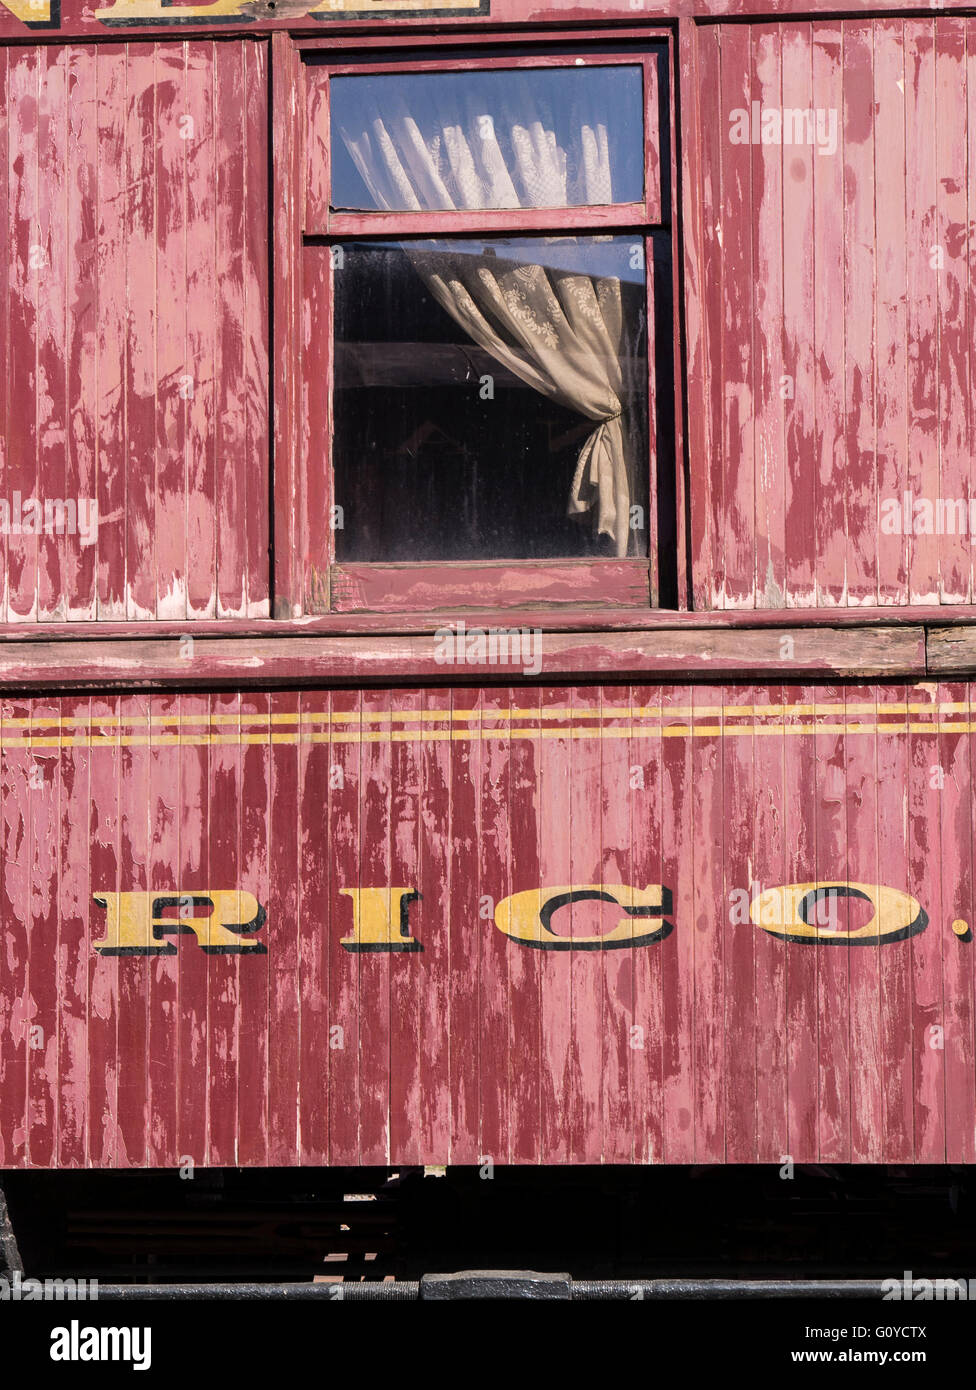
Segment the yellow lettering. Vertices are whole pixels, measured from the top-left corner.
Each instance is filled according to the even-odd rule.
[[[51,24],[51,5],[50,0],[0,0],[2,7],[21,21],[30,26],[42,26]]]
[[[665,938],[673,928],[672,922],[662,920],[664,913],[672,910],[672,893],[660,885],[649,885],[642,889],[626,885],[585,884],[526,890],[503,899],[496,907],[495,922],[501,931],[526,946],[555,950],[615,948],[629,946],[644,946]],[[601,935],[566,937],[553,932],[549,924],[554,913],[562,907],[581,901],[606,901],[622,907],[627,915],[608,933]]]
[[[205,893],[148,892],[102,893],[94,895],[95,903],[106,910],[105,937],[93,943],[94,949],[105,955],[156,955],[176,953],[176,945],[165,940],[166,936],[188,932],[196,936],[199,947],[209,954],[266,953],[266,948],[261,942],[242,939],[243,935],[258,932],[265,921],[265,911],[252,894],[236,890],[211,890]],[[175,908],[177,915],[162,915]]]
[[[423,949],[422,944],[411,936],[408,913],[409,903],[420,899],[421,895],[410,887],[375,887],[359,889],[340,889],[340,894],[351,898],[353,905],[353,930],[351,935],[341,938],[341,944],[348,952],[419,951]]]
[[[897,941],[916,935],[928,925],[928,918],[918,901],[906,893],[883,885],[836,881],[820,881],[780,886],[766,890],[755,898],[750,905],[750,919],[772,935],[794,942],[818,941],[828,943],[877,944]],[[842,930],[840,924],[840,902],[845,899],[868,901],[875,910],[870,920],[853,931]]]
[[[209,4],[187,6],[166,4],[161,0],[116,0],[115,4],[94,11],[95,18],[106,24],[157,23],[168,26],[173,24],[190,22],[199,23],[216,18],[231,17],[241,22],[253,22],[253,15],[247,12],[253,7],[245,0],[214,0]]]

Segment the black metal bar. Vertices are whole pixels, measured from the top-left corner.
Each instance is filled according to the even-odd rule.
[[[883,1280],[844,1280],[660,1279],[656,1280],[578,1280],[571,1283],[571,1297],[575,1300],[603,1299],[620,1300],[693,1300],[700,1301],[810,1298],[829,1299],[880,1299],[885,1291]]]
[[[403,1281],[394,1283],[225,1283],[130,1285],[98,1285],[98,1300],[151,1301],[235,1300],[248,1301],[408,1301],[419,1299],[419,1281]]]
[[[800,1280],[670,1279],[641,1280],[569,1280],[570,1297],[575,1300],[647,1301],[678,1300],[707,1301],[811,1298],[816,1299],[880,1299],[885,1291],[882,1280],[804,1279]],[[151,1301],[235,1300],[250,1301],[413,1301],[421,1297],[420,1280],[383,1283],[223,1283],[131,1285],[99,1285],[98,1300]],[[486,1297],[498,1298],[497,1281],[486,1271]],[[473,1296],[469,1288],[464,1296]]]

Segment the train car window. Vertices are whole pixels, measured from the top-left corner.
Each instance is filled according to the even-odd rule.
[[[660,139],[664,49],[583,56],[532,54],[453,70],[445,60],[309,65],[306,70],[307,140],[304,261],[310,346],[305,355],[305,393],[315,419],[329,422],[330,440],[307,431],[308,494],[326,497],[317,479],[327,470],[335,525],[316,573],[332,573],[330,607],[407,607],[389,567],[434,567],[422,587],[424,605],[455,602],[453,566],[476,561],[485,603],[493,602],[491,565],[503,565],[506,599],[551,600],[558,589],[538,566],[584,563],[558,601],[655,602],[660,421],[667,416],[674,377],[659,368],[673,333],[661,320],[662,282],[670,280],[670,233],[663,213]],[[313,546],[319,520],[308,514]]]
[[[331,93],[332,208],[336,209],[395,210],[517,209],[639,203],[644,193],[642,93],[642,69],[638,65],[588,68],[551,68],[335,77]]]
[[[334,477],[336,497],[347,523],[336,537],[337,560],[384,561],[647,556],[647,528],[631,528],[632,507],[647,513],[647,412],[646,292],[643,247],[631,238],[609,236],[360,243],[349,246],[335,275]]]

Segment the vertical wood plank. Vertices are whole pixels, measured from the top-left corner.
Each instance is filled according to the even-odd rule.
[[[877,486],[882,521],[876,538],[880,604],[908,602],[909,536],[900,524],[895,531],[883,523],[885,502],[896,501],[900,507],[909,482],[907,370],[906,235],[906,159],[905,138],[908,95],[903,21],[893,19],[874,23],[874,118],[876,135],[875,150],[876,295],[875,352],[877,373],[876,402],[877,438]]]
[[[940,708],[944,711],[938,761],[943,779],[941,803],[941,914],[926,928],[942,937],[944,1011],[946,1160],[950,1163],[972,1163],[976,1154],[976,1126],[974,1122],[974,1019],[976,1015],[971,935],[968,942],[958,935],[952,924],[973,924],[972,736],[964,727],[972,724],[972,708],[966,683],[947,683],[939,687]]]
[[[118,1080],[118,1129],[115,1163],[116,1167],[145,1166],[148,1160],[149,1103],[148,1074],[149,1046],[149,1000],[152,959],[136,956],[119,959],[118,1038],[119,1073]],[[144,695],[123,696],[119,703],[119,883],[122,892],[146,892],[149,887],[149,836],[150,752],[148,742],[150,699]]]
[[[905,21],[906,146],[906,203],[908,211],[906,296],[908,311],[909,489],[913,504],[926,501],[933,507],[939,494],[938,351],[938,281],[932,258],[938,235],[937,193],[934,24],[930,19]],[[910,544],[910,602],[938,603],[940,590],[939,539],[932,531],[916,529]]]
[[[3,372],[3,380],[0,386],[0,463],[5,475],[9,465],[8,435],[10,426],[11,325],[10,320],[10,273],[9,268],[6,282],[0,289],[0,368]],[[11,175],[9,152],[9,89],[8,56],[14,49],[4,46],[0,51],[0,112],[4,116],[0,123],[0,228],[9,239],[11,226],[10,215]],[[7,535],[0,531],[0,620],[7,621],[8,559]]]
[[[817,430],[816,419],[814,197],[816,152],[814,146],[801,143],[784,152],[783,195],[783,365],[785,397],[783,401],[786,550],[786,605],[807,608],[817,603]],[[787,24],[782,27],[782,104],[784,109],[805,111],[813,108],[813,38],[810,24]]]
[[[156,158],[157,129],[155,52],[152,46],[135,44],[128,48],[126,66],[124,227],[125,231],[126,339],[125,411],[126,618],[151,619],[156,613],[156,587],[154,582],[156,529],[155,502],[157,491],[155,451],[157,390],[155,354],[157,286],[156,277]]]
[[[65,442],[65,496],[93,508],[98,498],[97,465],[98,429],[97,364],[98,295],[97,189],[98,179],[97,46],[76,46],[68,49],[67,151],[66,276],[67,436]],[[64,572],[65,618],[92,621],[97,613],[97,513],[89,509],[90,534],[74,536],[66,543]]]
[[[58,1136],[57,1165],[73,1169],[86,1165],[88,974],[89,940],[85,928],[92,910],[87,828],[88,821],[90,757],[87,723],[88,700],[75,697],[62,699],[60,709],[63,726],[70,736],[59,751],[61,796],[58,812],[59,895],[58,899],[59,941],[56,978],[60,1008],[58,1042]]]
[[[716,934],[724,938],[724,1067],[726,1082],[726,1155],[728,1163],[753,1163],[757,1157],[757,1055],[760,1014],[764,1014],[768,1000],[758,994],[756,973],[757,931],[750,920],[742,921],[742,913],[733,911],[733,904],[741,908],[743,890],[751,901],[756,874],[752,814],[759,785],[755,776],[755,734],[747,733],[727,734],[723,742],[721,793],[726,812],[726,830],[724,852],[724,890],[716,908]],[[727,731],[730,711],[750,709],[764,702],[767,693],[750,686],[735,686],[726,690],[724,719]]]
[[[37,427],[37,475],[34,495],[42,509],[41,528],[37,538],[37,617],[64,619],[67,537],[57,534],[57,520],[49,527],[43,509],[66,496],[67,401],[66,396],[66,296],[67,264],[71,256],[67,243],[67,49],[53,46],[42,51],[39,86],[36,244],[39,249],[37,316],[37,369],[35,406]]]
[[[89,951],[88,1094],[88,1158],[93,1167],[111,1167],[115,1164],[118,1140],[118,1126],[120,973],[126,959]],[[121,699],[93,697],[90,707],[91,731],[105,740],[92,754],[89,832],[91,885],[94,896],[121,891],[119,790],[121,756],[119,723]],[[92,904],[91,920],[100,938],[106,913]]]
[[[201,950],[178,947],[179,975],[179,1035],[178,1042],[179,1160],[205,1166],[209,1161],[209,1044],[207,958]],[[209,746],[200,739],[209,732],[209,698],[205,695],[187,694],[182,697],[180,736],[180,815],[179,828],[180,880],[177,886],[182,895],[204,894],[210,886],[208,809],[210,795]]]
[[[781,1163],[788,1151],[788,1056],[785,1044],[789,1038],[786,958],[787,945],[757,925],[753,925],[755,960],[754,996],[757,1003],[756,1075],[756,1159],[761,1163]],[[754,742],[754,788],[752,842],[753,878],[763,891],[788,882],[786,825],[787,801],[785,720],[782,710],[787,688],[773,685],[756,692],[757,704],[768,708]]]
[[[298,464],[300,444],[299,414],[301,371],[301,207],[304,179],[302,122],[303,118],[302,66],[289,34],[276,30],[271,39],[271,109],[273,161],[272,189],[273,261],[273,426],[275,546],[274,571],[274,615],[281,618],[300,615],[304,601],[302,580],[306,542],[302,481]]]
[[[726,451],[723,362],[724,276],[725,255],[722,243],[722,210],[726,194],[723,173],[724,143],[727,133],[727,119],[722,94],[721,33],[719,26],[709,26],[698,31],[699,117],[702,146],[702,363],[709,385],[707,396],[709,452],[701,466],[708,471],[705,486],[696,488],[700,509],[705,510],[704,532],[706,543],[696,582],[696,604],[706,609],[727,607],[727,566],[724,543],[726,519],[725,491],[728,462]],[[693,468],[692,479],[700,477]]]
[[[186,45],[185,113],[192,123],[192,138],[186,140],[186,361],[184,373],[192,378],[192,396],[186,404],[186,443],[184,493],[186,517],[186,594],[171,590],[175,610],[182,604],[187,616],[216,617],[215,502],[217,479],[216,443],[220,397],[218,333],[222,284],[218,282],[219,257],[228,248],[218,247],[216,202],[219,153],[218,128],[224,128],[223,113],[216,107],[215,74],[215,49],[220,46],[208,40],[193,40]]]
[[[692,815],[694,846],[692,858],[694,954],[694,1067],[695,1157],[697,1162],[720,1162],[725,1160],[727,1107],[723,997],[725,935],[722,928],[726,916],[723,870],[727,824],[723,792],[723,746],[721,737],[724,688],[703,686],[693,689],[691,705],[697,734],[692,741]]]
[[[541,1090],[540,1099],[542,1150],[553,1163],[569,1163],[573,1151],[570,1124],[574,1102],[572,1018],[572,974],[567,950],[541,950]],[[571,707],[572,691],[562,687],[544,687],[541,692],[543,738],[540,754],[539,805],[539,857],[541,885],[559,885],[572,883],[572,815],[569,780],[571,772],[571,734],[559,712]],[[492,1058],[484,1057],[483,1067],[488,1072],[494,1064]]]
[[[48,1167],[55,1162],[57,1151],[60,1001],[57,990],[58,915],[60,764],[59,751],[44,740],[44,734],[32,731],[27,799],[30,818],[30,894],[28,906],[28,1098],[28,1149],[31,1166]],[[32,715],[49,729],[56,726],[61,714],[59,700],[32,701]]]
[[[97,550],[97,617],[107,620],[127,619],[125,576],[126,542],[126,477],[125,390],[128,346],[127,317],[125,188],[126,184],[126,121],[127,46],[106,45],[98,49],[96,76],[97,88],[97,245],[98,267],[97,298],[97,457],[98,515]]]
[[[837,307],[844,303],[845,258],[843,218],[837,212],[844,207],[843,48],[843,24],[817,23],[812,26],[812,108],[837,112],[837,151],[831,156],[816,155],[813,159],[815,297],[814,305],[816,452],[816,549],[819,604],[831,606],[846,603],[846,518],[844,410],[844,323]]]
[[[660,836],[661,883],[672,893],[674,932],[660,945],[660,971],[645,966],[640,990],[650,1027],[658,1014],[656,995],[660,994],[660,1034],[662,1086],[658,1112],[664,1150],[654,1149],[655,1125],[648,1126],[646,1157],[681,1163],[694,1162],[697,1151],[695,988],[698,933],[695,866],[697,849],[694,792],[696,774],[692,739],[687,735],[691,724],[692,687],[665,685],[642,694],[639,706],[652,708],[659,701],[661,710],[661,825],[670,827],[667,835]],[[645,837],[654,831],[635,826],[635,850],[642,845],[645,857],[648,853]]]
[[[937,373],[939,397],[938,418],[941,497],[948,506],[957,501],[965,503],[964,521],[956,514],[945,516],[945,533],[941,539],[940,596],[941,602],[972,602],[972,538],[968,533],[972,423],[970,372],[969,276],[968,259],[969,222],[967,176],[968,133],[967,128],[968,102],[966,49],[971,20],[946,17],[935,21],[935,95],[937,243],[940,263],[936,276],[939,321]]]
[[[509,974],[511,947],[507,937],[492,924],[481,934],[479,971],[481,1154],[499,1164],[511,1161],[508,1123],[511,1089],[510,1063]],[[494,906],[512,892],[510,838],[510,761],[511,693],[505,688],[487,688],[482,692],[481,715],[482,760],[481,769],[480,894],[491,899]],[[556,1105],[544,1064],[541,1080],[542,1124],[546,1124],[548,1094],[550,1110]],[[545,759],[540,797],[545,807]],[[540,817],[540,844],[546,845]],[[543,1011],[545,1007],[545,988],[543,984]],[[542,861],[543,877],[547,867]]]
[[[786,1049],[788,1076],[788,1154],[798,1163],[818,1161],[818,1056],[821,1043],[818,1001],[818,960],[816,947],[809,942],[786,942],[787,1026]],[[785,750],[785,840],[787,847],[786,883],[803,883],[817,880],[816,807],[816,740],[806,733],[787,738]],[[792,686],[786,699],[786,725],[805,721],[802,711],[812,712],[815,695],[813,686]]]
[[[687,502],[691,573],[688,578],[695,608],[709,608],[712,598],[707,578],[715,546],[712,531],[713,506],[710,502],[707,484],[712,457],[712,402],[714,392],[709,370],[709,335],[712,329],[704,254],[706,205],[704,195],[706,168],[702,112],[701,44],[714,44],[714,29],[701,30],[690,17],[678,21],[678,93],[681,110],[681,189],[684,257],[680,267],[683,278],[685,342],[683,354],[687,396],[689,484]],[[683,589],[679,594],[679,603],[685,601]],[[682,355],[676,352],[676,369]],[[676,280],[680,266],[676,259]]]
[[[603,1044],[600,1128],[602,1139],[601,1161],[612,1163],[630,1163],[634,1161],[635,1125],[644,1119],[644,1111],[634,1111],[634,1074],[642,1061],[648,1064],[653,1056],[658,1096],[660,1092],[660,1023],[650,1037],[646,1025],[642,1034],[631,1035],[635,1022],[635,986],[639,956],[660,948],[631,946],[603,950],[598,975]],[[658,759],[637,777],[632,777],[632,741],[628,734],[614,739],[605,736],[615,730],[626,731],[633,722],[632,690],[627,686],[610,686],[602,689],[600,711],[600,831],[601,851],[599,881],[605,884],[631,884],[640,887],[659,881],[659,863],[637,865],[633,843],[633,815],[647,815],[649,798],[659,795]],[[657,870],[654,877],[640,877],[641,870]],[[644,1054],[632,1044],[641,1041]],[[646,925],[637,919],[635,928]],[[632,788],[631,781],[644,783]]]
[[[882,1076],[882,1117],[883,1155],[886,1162],[913,1162],[914,1150],[911,944],[909,940],[883,948],[880,967],[880,1041]],[[878,798],[878,856],[880,881],[911,891],[908,847],[909,771],[908,719],[904,686],[890,690],[880,686],[876,692],[878,722],[885,730],[878,735],[877,768],[880,787],[892,789]]]
[[[784,401],[782,395],[784,332],[784,209],[783,205],[784,155],[779,146],[760,144],[752,147],[752,202],[753,236],[752,259],[755,270],[755,317],[754,348],[756,605],[780,607],[786,603],[786,554],[787,546],[784,463]],[[776,26],[755,25],[752,38],[753,98],[764,108],[780,109],[782,104],[782,48],[780,32]],[[792,146],[784,159],[792,156]]]
[[[245,234],[246,240],[244,326],[244,384],[247,418],[247,466],[244,471],[246,616],[270,617],[271,574],[270,437],[270,405],[268,219],[268,113],[269,105],[268,40],[245,44]]]
[[[177,946],[177,955],[162,955],[146,963],[149,979],[148,1030],[147,1044],[149,1128],[147,1160],[150,1166],[175,1166],[178,1158],[178,1090],[181,1001],[180,996],[180,951],[185,948],[185,939],[172,937],[171,942]],[[180,822],[184,788],[181,781],[180,728],[182,696],[168,693],[154,696],[150,702],[148,795],[149,849],[148,891],[170,896],[181,891]]]
[[[6,484],[12,497],[18,490],[24,499],[34,497],[37,480],[37,428],[36,395],[38,383],[37,342],[41,263],[47,249],[40,245],[38,223],[39,155],[39,87],[44,50],[19,48],[8,55],[8,106],[7,137],[9,190],[8,205],[9,308],[8,411],[6,426]],[[10,531],[7,537],[8,621],[35,618],[37,611],[37,536]]]
[[[328,725],[322,722],[322,715],[328,716],[329,696],[317,692],[300,696],[299,797],[300,836],[297,892],[302,928],[299,943],[300,1028],[299,1041],[299,1113],[301,1162],[323,1164],[329,1161],[329,1101],[332,1080],[329,1048],[330,952],[328,948],[331,856],[331,845],[328,837],[330,788]]]
[[[187,360],[188,271],[187,246],[201,231],[187,226],[187,153],[201,134],[187,123],[186,43],[165,43],[156,47],[156,295],[157,329],[155,346],[158,393],[155,415],[156,441],[155,512],[155,616],[179,620],[187,617],[186,474],[187,412],[198,388],[204,389]]]
[[[872,25],[847,21],[843,27],[842,101],[838,123],[843,131],[843,151],[827,157],[818,152],[818,164],[843,161],[844,329],[844,413],[843,474],[847,513],[846,601],[852,605],[878,602],[877,547],[879,504],[877,492],[876,451],[875,240],[875,129]]]
[[[484,1151],[481,1145],[479,1087],[481,1067],[480,964],[483,939],[495,933],[493,896],[498,887],[483,884],[480,873],[482,767],[484,754],[481,736],[481,691],[473,686],[453,689],[450,705],[456,733],[451,745],[451,910],[447,924],[450,942],[450,990],[451,1012],[450,1055],[451,1117],[451,1163],[472,1165]],[[533,827],[531,847],[522,849],[538,861],[538,835]]]
[[[753,331],[756,320],[754,297],[755,275],[752,254],[752,146],[729,141],[729,113],[735,110],[752,110],[752,65],[750,25],[724,27],[721,40],[722,196],[719,221],[724,262],[722,331],[724,498],[722,528],[725,556],[725,585],[728,607],[754,607],[756,602],[755,548],[756,539],[755,446],[756,389],[754,371],[757,358]]]
[[[568,952],[572,985],[571,1064],[574,1081],[571,1116],[568,1122],[572,1162],[600,1163],[603,1153],[602,1111],[603,1107],[605,1021],[603,1015],[604,991],[602,979],[604,950],[573,948]],[[601,777],[601,688],[589,686],[572,690],[573,737],[570,748],[570,883],[602,883],[603,868],[602,821],[599,812],[603,796]],[[573,937],[600,933],[603,916],[592,901],[582,900],[570,905],[568,912]]]
[[[240,1006],[240,955],[209,954],[206,958],[208,998],[209,1162],[215,1166],[235,1166],[238,1160],[239,1032],[249,1025],[242,1018]],[[208,816],[208,887],[213,891],[241,886],[240,840],[241,764],[240,696],[236,692],[216,693],[210,696],[210,723],[212,743],[210,754]],[[186,938],[182,948],[198,952],[191,938]]]
[[[246,612],[245,571],[245,477],[251,461],[246,451],[248,442],[245,376],[245,338],[248,247],[245,208],[245,172],[249,157],[243,115],[246,102],[244,52],[247,45],[213,45],[214,83],[214,142],[216,169],[216,188],[214,208],[216,254],[219,259],[216,336],[215,499],[212,519],[217,615],[239,615]],[[237,119],[226,119],[224,112],[232,112]]]
[[[883,1161],[883,1077],[881,1047],[881,957],[886,949],[895,949],[877,938],[860,945],[853,943],[849,951],[850,1049],[851,1162],[876,1163]],[[878,734],[852,733],[846,740],[846,815],[847,861],[840,877],[851,883],[884,884],[879,865],[878,802],[884,791],[878,777]],[[849,730],[876,717],[876,687],[856,685],[846,688],[846,713]],[[873,910],[865,904],[860,910],[869,917]]]
[[[239,995],[241,1014],[247,1025],[240,1034],[240,1051],[238,1097],[238,1154],[240,1164],[267,1166],[269,1149],[269,1047],[271,922],[267,919],[259,935],[266,951],[247,955],[247,968],[240,971]],[[253,894],[266,913],[269,907],[272,866],[270,817],[272,752],[269,696],[263,692],[241,692],[240,705],[242,736],[240,810],[241,832],[240,869],[242,887]]]
[[[910,939],[912,970],[912,1033],[914,1116],[914,1162],[946,1162],[945,1107],[945,1053],[942,954],[946,917],[941,904],[940,841],[944,772],[938,761],[940,748],[938,735],[912,721],[910,710],[909,727],[908,831],[909,843],[909,894],[922,901],[930,919],[927,929]],[[934,701],[937,687],[909,689],[909,698],[926,711]]]
[[[454,1035],[450,923],[453,912],[461,912],[469,931],[477,931],[482,925],[470,910],[470,890],[467,896],[468,911],[461,910],[460,892],[455,899],[451,849],[451,689],[424,690],[421,701],[424,732],[430,736],[420,747],[420,796],[418,826],[420,852],[419,889],[423,906],[423,968],[413,971],[412,984],[417,996],[419,1021],[418,1040],[420,1098],[419,1129],[423,1152],[437,1156],[431,1161],[448,1163],[451,1151],[451,1048]]]
[[[0,789],[2,793],[2,842],[0,846],[0,921],[3,925],[5,952],[2,984],[4,1048],[0,1048],[0,1159],[7,1168],[27,1163],[27,1097],[29,1022],[30,1005],[28,992],[30,868],[29,736],[24,728],[30,706],[25,702],[5,701],[2,706],[2,762],[0,766]]]
[[[819,939],[802,945],[817,954],[818,1060],[819,1064],[818,1151],[822,1162],[849,1162],[851,1122],[850,1071],[850,990],[849,959],[852,948],[847,941]],[[843,687],[827,685],[817,687],[815,701],[818,728],[814,738],[816,763],[813,774],[815,809],[816,882],[842,881],[847,862],[847,828],[846,735],[834,731],[844,725],[845,693]],[[823,899],[816,917],[821,931],[841,931],[848,920],[845,899]]]
[[[416,934],[422,938],[423,952],[392,952],[389,961],[390,1021],[390,1150],[408,1163],[419,1163],[425,1137],[421,1107],[420,1020],[419,997],[424,989],[416,980],[417,972],[428,972],[428,940],[437,927],[420,902],[416,906],[413,920],[424,923],[423,931]],[[392,717],[391,820],[391,883],[420,891],[420,836],[421,758],[417,735],[422,724],[422,694],[418,691],[393,691],[390,703]],[[428,1017],[425,1021],[427,1029],[437,1029],[438,1021]]]
[[[340,938],[351,936],[353,919],[350,899],[341,890],[368,884],[360,877],[359,856],[361,839],[360,816],[365,807],[366,745],[361,742],[362,718],[362,693],[339,690],[331,692],[330,784],[328,835],[330,848],[329,907],[330,936],[329,943],[330,1031],[330,1069],[329,1114],[330,1160],[333,1164],[354,1165],[360,1161],[360,1057],[359,1031],[363,1021],[360,1011],[360,956],[342,947]]]
[[[391,1056],[390,1049],[391,1025],[390,955],[386,952],[357,954],[359,986],[358,990],[359,1104],[360,1164],[387,1163],[390,1159]],[[389,691],[362,691],[363,732],[359,834],[359,887],[385,888],[392,885],[392,820],[391,787],[392,772],[391,699]],[[352,922],[347,909],[344,920]]]
[[[268,909],[268,940],[270,979],[269,1022],[269,1163],[275,1167],[296,1164],[299,1152],[298,1105],[300,1008],[299,979],[299,943],[302,927],[299,917],[298,879],[299,871],[298,810],[299,805],[297,729],[300,697],[292,692],[278,692],[270,696],[271,739],[273,744],[270,825],[270,864],[272,868]]]

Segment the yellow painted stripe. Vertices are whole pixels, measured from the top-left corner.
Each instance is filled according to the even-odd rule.
[[[919,703],[915,702],[850,702],[754,705],[644,706],[608,706],[586,709],[570,707],[496,709],[492,708],[454,709],[448,708],[382,711],[241,713],[164,715],[42,716],[0,718],[0,731],[11,729],[65,728],[69,729],[143,727],[158,728],[194,726],[215,727],[226,725],[240,726],[359,725],[456,722],[467,725],[485,719],[503,722],[522,720],[549,723],[562,720],[597,721],[604,719],[786,719],[834,714],[843,717],[858,713],[872,716],[919,715],[938,716],[971,711],[968,702]]]
[[[884,722],[816,721],[796,724],[776,725],[765,724],[677,723],[652,727],[632,724],[600,727],[574,726],[566,728],[511,726],[453,729],[401,729],[307,732],[292,731],[223,733],[163,732],[132,734],[29,735],[2,739],[1,750],[85,747],[193,747],[323,743],[350,744],[393,742],[477,741],[515,739],[615,740],[649,738],[764,736],[770,737],[813,736],[820,734],[976,734],[976,721]]]

